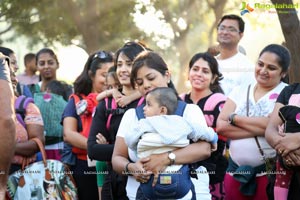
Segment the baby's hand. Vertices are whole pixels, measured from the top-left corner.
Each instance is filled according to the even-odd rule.
[[[96,140],[97,144],[108,144],[108,143],[105,137],[100,133],[99,132],[96,136]]]
[[[115,100],[117,100],[123,96],[120,91],[116,90],[118,89],[113,89],[112,95]]]
[[[283,137],[287,134],[284,132],[284,125],[279,125],[278,128],[278,134]]]
[[[218,146],[216,142],[215,144],[211,144],[211,151],[213,152],[217,150],[217,146]]]
[[[117,101],[116,99],[117,104],[121,107],[125,107],[126,106],[130,103],[131,103],[132,100],[131,99],[129,96],[124,96],[120,97]]]

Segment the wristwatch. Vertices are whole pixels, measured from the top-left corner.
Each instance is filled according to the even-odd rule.
[[[232,115],[231,113],[228,120],[229,124],[230,124],[234,126],[235,126],[235,123],[234,118],[237,114],[236,113],[232,113]]]
[[[170,166],[175,164],[176,155],[171,151],[168,151],[168,157],[170,161],[170,165],[169,163]]]

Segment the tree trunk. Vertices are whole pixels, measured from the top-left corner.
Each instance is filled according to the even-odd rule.
[[[85,47],[85,48],[89,54],[94,52],[99,49],[100,45],[99,43],[100,41],[100,35],[99,30],[95,22],[95,21],[100,20],[99,14],[96,9],[97,8],[96,4],[98,3],[94,0],[90,0],[87,4],[87,6],[82,12],[76,3],[74,1],[70,0],[64,0],[61,5],[66,9],[70,10],[70,13],[74,22],[74,23],[81,34],[82,34],[83,44],[87,45]],[[83,15],[85,16],[80,16]]]
[[[209,36],[209,47],[213,45],[215,42],[214,38],[214,34],[213,34],[217,27],[217,25],[219,21],[223,15],[225,6],[227,2],[227,0],[219,1],[209,2],[211,1],[207,0],[207,3],[211,9],[212,9],[215,16],[215,20],[211,27],[210,28],[208,38]]]
[[[286,45],[286,47],[290,50],[291,56],[291,62],[289,74],[289,83],[291,83],[300,82],[300,47],[300,31],[299,20],[298,18],[296,9],[292,8],[282,9],[278,9],[277,7],[277,12],[281,26],[282,31],[285,39]],[[293,4],[293,0],[272,0],[273,5],[274,4]]]
[[[185,92],[187,92],[187,88],[185,82],[186,84],[187,79],[188,69],[188,63],[187,63],[189,58],[188,57],[188,48],[186,44],[187,44],[187,33],[182,33],[180,39],[180,40],[175,41],[176,46],[181,48],[177,48],[179,52],[179,62],[180,64],[179,68],[180,70],[178,75],[178,79],[177,86],[176,88],[179,94]]]

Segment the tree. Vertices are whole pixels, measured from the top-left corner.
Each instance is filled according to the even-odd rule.
[[[204,51],[216,42],[216,29],[217,23],[224,13],[230,11],[239,12],[239,7],[240,1],[198,0],[166,0],[162,1],[156,0],[145,1],[135,0],[124,1],[120,0],[66,0],[62,1],[56,0],[28,0],[24,1],[14,0],[0,0],[0,20],[4,18],[8,25],[17,33],[13,36],[25,35],[30,41],[32,45],[43,42],[46,47],[56,42],[60,42],[64,45],[75,44],[82,47],[89,53],[99,49],[116,50],[126,40],[138,39],[143,41],[156,51],[159,51],[167,61],[175,75],[178,91],[180,92],[187,91],[185,86],[188,61],[195,52]],[[139,12],[143,14],[154,11],[160,16],[158,18],[168,26],[171,30],[173,36],[169,40],[169,47],[163,47],[159,48],[158,42],[159,38],[167,38],[163,34],[149,33],[143,28],[138,27],[134,13]],[[291,52],[296,55],[292,47],[294,43],[298,38],[295,34],[287,44]],[[292,76],[300,73],[291,73],[291,80],[295,79]],[[284,14],[281,20],[287,20],[285,17],[289,15]],[[146,27],[153,26],[142,21]],[[295,65],[300,62],[293,61],[292,64]],[[295,28],[295,24],[290,23],[291,26]],[[295,16],[290,20],[294,21]],[[294,56],[293,59],[300,59]],[[283,31],[287,31],[285,27]],[[290,37],[286,36],[286,40]]]
[[[206,51],[213,43],[214,38],[213,38],[216,27],[219,20],[222,16],[224,12],[227,0],[222,1],[214,0],[199,1],[197,0],[186,0],[184,1],[155,1],[154,6],[156,10],[161,10],[165,20],[170,26],[174,34],[171,48],[167,50],[171,53],[172,60],[175,56],[179,58],[175,61],[179,63],[178,70],[177,88],[179,92],[187,91],[185,86],[187,71],[188,61],[195,52],[200,51]],[[186,27],[179,26],[179,20],[184,20]],[[204,47],[204,50],[200,49]]]
[[[120,46],[126,39],[139,39],[151,44],[155,35],[146,35],[143,30],[137,28],[132,17],[133,10],[140,9],[142,13],[146,10],[145,7],[136,8],[138,1],[131,0],[129,1],[116,0],[112,1],[108,0],[66,0],[62,1],[54,0],[45,0],[41,1],[35,0],[20,1],[16,0],[2,0],[0,3],[1,12],[9,24],[16,32],[15,37],[18,35],[25,35],[30,41],[31,46],[39,42],[43,42],[46,47],[57,41],[65,45],[73,43],[87,50],[89,53],[99,49],[109,49],[114,50]],[[167,50],[169,54],[166,57],[173,54],[173,60],[179,71],[178,81],[183,88],[179,87],[179,91],[185,89],[183,82],[186,82],[185,71],[188,59],[191,57],[191,52],[200,51],[199,47],[205,47],[205,50],[211,45],[216,23],[218,19],[222,14],[224,6],[227,0],[219,3],[215,0],[197,1],[199,0],[190,0],[178,1],[151,1],[156,9],[162,11],[165,21],[170,25],[175,36],[171,43],[175,44]],[[208,5],[214,9],[215,19],[211,22],[214,17],[212,12],[206,12]],[[180,27],[177,23],[181,20],[186,24],[185,28]],[[207,27],[211,30],[207,33]]]
[[[289,83],[300,82],[300,56],[299,58],[300,52],[300,48],[299,50],[300,42],[300,27],[296,9],[294,8],[276,8],[281,27],[285,40],[287,48],[290,50],[292,58],[291,61],[291,66],[289,74]],[[272,0],[273,5],[274,4],[280,4],[293,5],[293,1],[291,0]]]
[[[0,5],[0,12],[8,23],[8,27],[13,27],[16,32],[15,37],[21,34],[27,36],[31,46],[41,41],[46,46],[50,45],[58,41],[65,45],[68,45],[73,43],[84,48],[90,53],[99,49],[116,50],[125,40],[138,39],[142,38],[143,32],[137,29],[130,14],[134,7],[136,1],[110,0],[66,0],[62,1],[58,0],[28,0],[24,1],[12,0],[1,0]]]

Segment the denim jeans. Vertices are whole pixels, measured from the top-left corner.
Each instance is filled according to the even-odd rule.
[[[179,199],[183,197],[192,189],[192,185],[193,185],[191,180],[189,170],[189,166],[187,165],[183,165],[178,171],[178,173],[168,174],[170,173],[164,174],[160,174],[158,178],[158,180],[155,186],[153,188],[152,186],[153,178],[153,174],[147,183],[141,183],[140,187],[139,188],[140,192],[137,193],[137,195],[136,199],[142,200],[151,199]],[[162,180],[166,180],[170,182],[168,183],[163,184]],[[138,193],[142,193],[143,194],[138,194]]]

